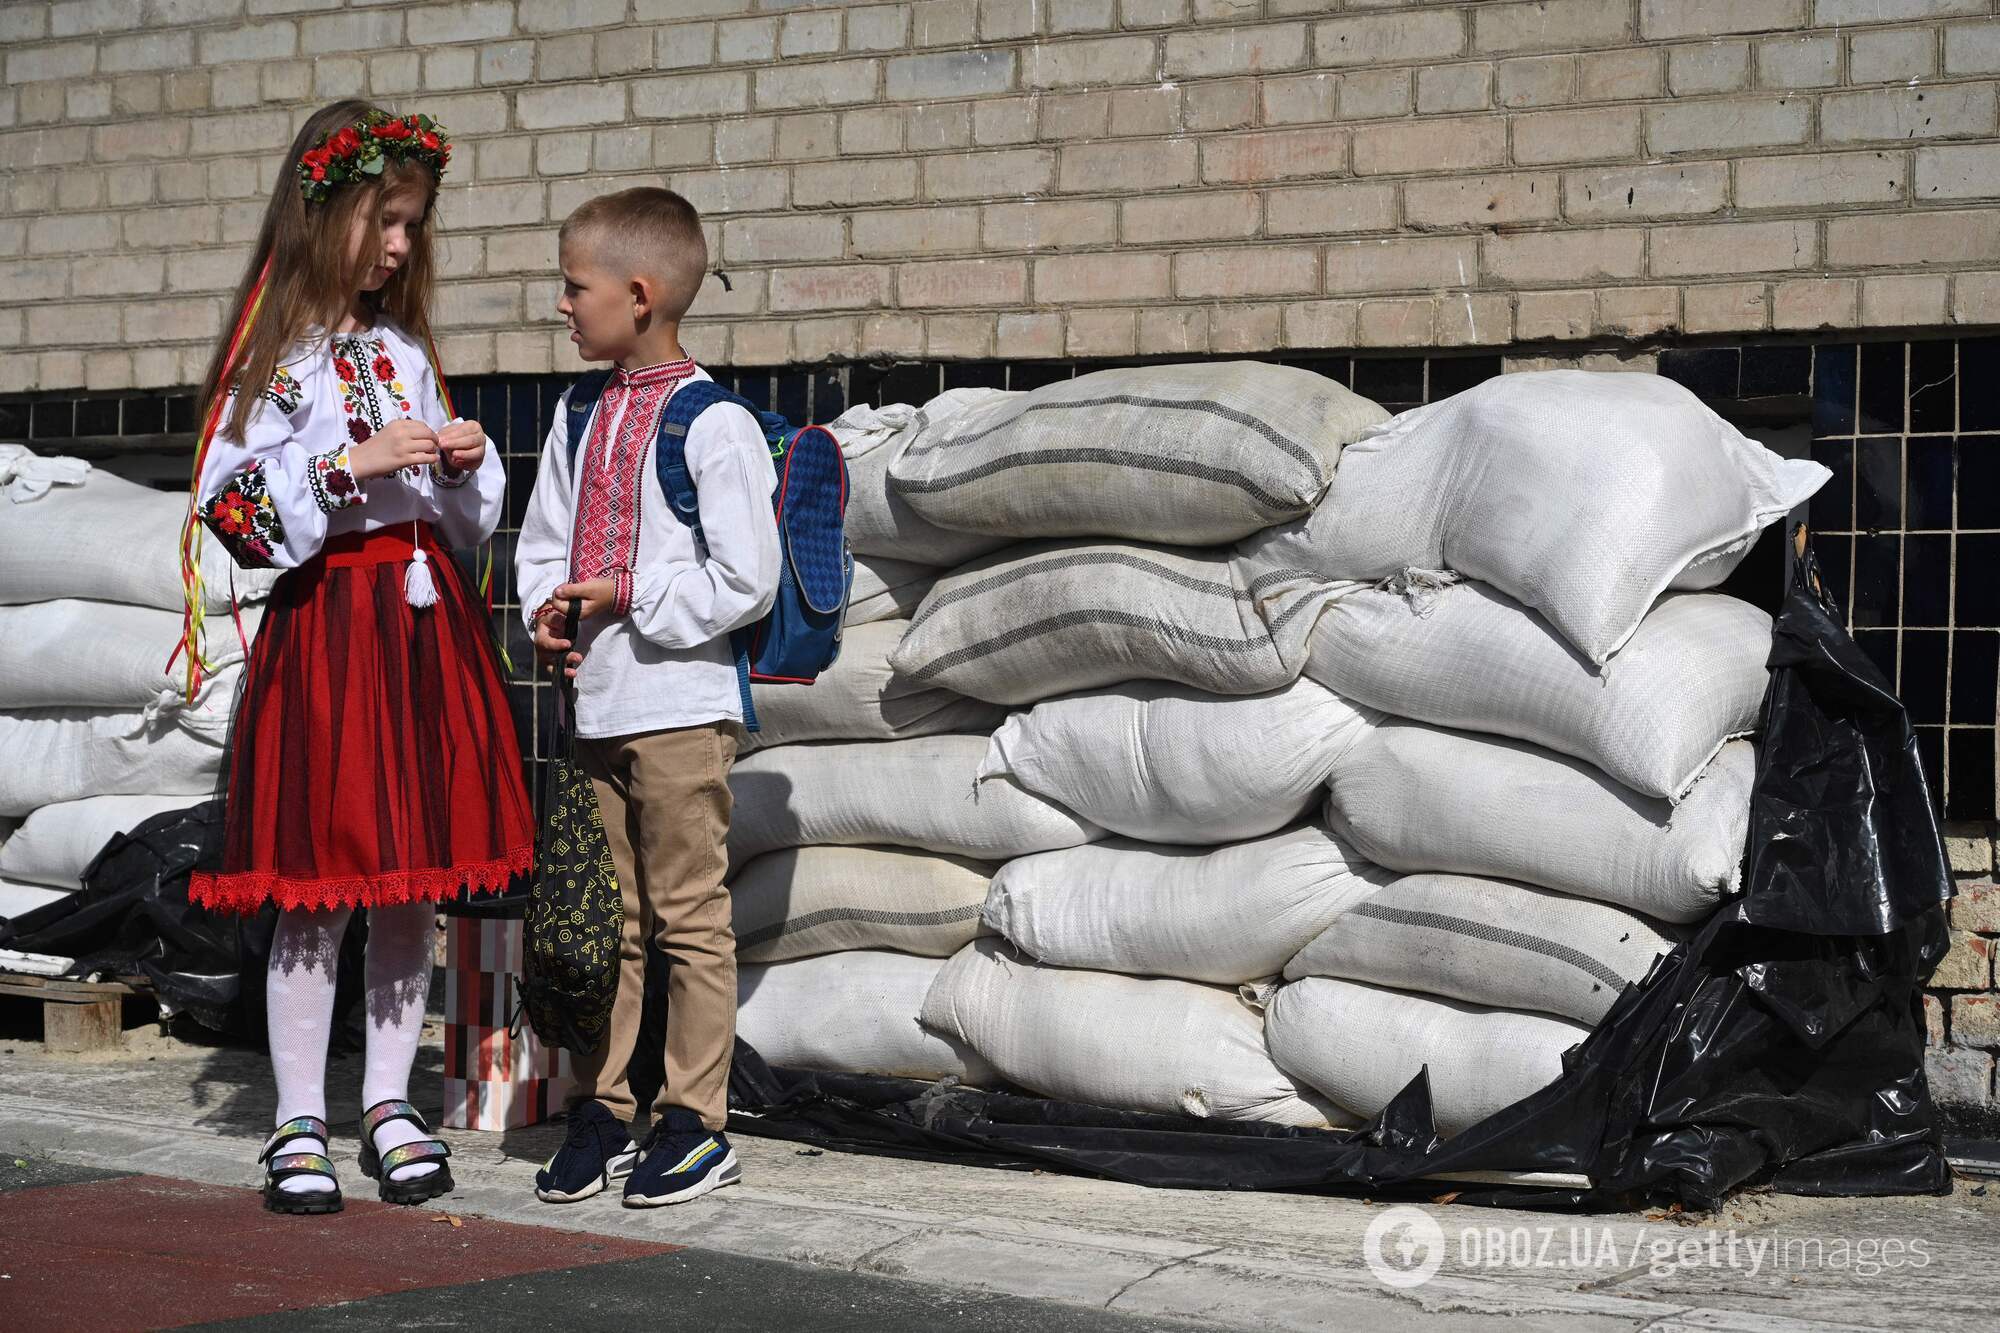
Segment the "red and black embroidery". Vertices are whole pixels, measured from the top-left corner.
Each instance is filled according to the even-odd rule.
[[[322,511],[330,514],[338,510],[366,502],[366,497],[351,469],[348,451],[342,448],[312,456],[309,460],[308,483],[316,503]]]
[[[332,358],[350,439],[357,444],[380,432],[387,425],[376,390],[392,401],[405,419],[412,415],[412,404],[393,361],[380,338],[357,335],[338,335],[333,339]]]
[[[303,391],[299,381],[282,366],[276,369],[272,382],[263,392],[262,396],[288,416],[297,412],[302,401]]]
[[[285,539],[281,521],[270,496],[263,462],[259,462],[230,478],[204,501],[200,516],[204,524],[215,534],[241,568],[273,568],[276,549],[283,545]]]

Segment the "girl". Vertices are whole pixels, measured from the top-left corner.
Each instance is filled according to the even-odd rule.
[[[341,101],[316,112],[300,131],[269,207],[238,300],[239,326],[213,359],[202,393],[207,425],[195,472],[193,514],[242,566],[283,568],[246,670],[234,724],[221,871],[193,876],[190,896],[211,908],[253,911],[269,900],[282,909],[268,965],[269,1041],[277,1089],[277,1127],[263,1150],[265,1207],[284,1213],[327,1213],[343,1206],[327,1144],[324,1076],[340,941],[355,907],[370,907],[365,972],[367,1043],[359,1165],[387,1202],[416,1203],[453,1189],[447,1153],[406,1098],[430,983],[436,901],[467,892],[497,889],[528,866],[533,833],[515,734],[483,618],[447,551],[483,543],[502,515],[503,466],[477,423],[452,419],[428,353],[433,264],[427,224],[450,144],[428,117],[397,118],[361,101]],[[189,689],[201,682],[198,531],[191,520],[182,562],[189,584]]]

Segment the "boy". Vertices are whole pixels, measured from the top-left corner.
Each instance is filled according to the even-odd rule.
[[[577,1060],[567,1142],[537,1175],[537,1198],[551,1202],[577,1201],[624,1177],[624,1204],[644,1207],[688,1201],[741,1178],[723,1132],[736,1011],[736,972],[730,903],[723,882],[731,801],[727,780],[740,735],[741,711],[729,633],[762,617],[776,596],[781,555],[771,504],[776,473],[757,420],[735,403],[716,404],[698,417],[684,440],[707,550],[699,553],[689,527],[672,514],[652,462],[660,415],[677,387],[707,376],[684,354],[677,333],[708,266],[699,217],[687,200],[663,188],[637,188],[600,197],[578,208],[560,228],[561,312],[583,359],[616,363],[572,460],[565,412],[557,413],[518,539],[516,565],[523,615],[544,664],[560,660],[575,682],[578,758],[596,788],[625,909],[620,981],[606,1039],[595,1055]],[[653,1109],[657,1119],[645,1143],[634,1149],[625,1127],[637,1110],[626,1076],[640,1023],[648,931],[671,957],[664,1082]],[[569,600],[583,602],[577,641],[559,638]]]

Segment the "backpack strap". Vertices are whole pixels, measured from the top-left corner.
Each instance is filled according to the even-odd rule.
[[[567,433],[567,453],[571,476],[574,483],[576,459],[587,434],[591,415],[610,377],[610,370],[591,371],[579,377],[565,395],[565,406]]]
[[[687,465],[685,450],[688,431],[703,412],[719,403],[735,403],[751,413],[768,433],[770,414],[760,412],[749,401],[710,380],[691,380],[674,391],[661,415],[655,449],[656,472],[672,513],[689,528],[698,552],[706,559],[708,549],[701,524],[697,491]],[[742,629],[731,634],[744,725],[750,732],[759,729],[750,690],[749,635]]]

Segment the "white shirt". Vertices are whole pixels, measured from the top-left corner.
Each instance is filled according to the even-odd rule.
[[[315,557],[330,534],[376,530],[419,521],[434,523],[445,546],[475,548],[497,528],[504,506],[505,468],[490,440],[478,470],[450,475],[441,468],[407,468],[389,476],[357,480],[348,466],[348,449],[397,419],[418,419],[439,430],[449,422],[424,350],[392,323],[367,333],[330,336],[312,329],[281,362],[238,441],[219,429],[204,457],[198,485],[202,519],[241,567],[295,568]],[[223,407],[225,430],[235,395]]]
[[[672,514],[655,472],[656,441],[648,431],[635,497],[640,512],[629,614],[584,621],[575,647],[584,657],[576,674],[576,735],[604,738],[743,718],[730,632],[762,618],[775,599],[782,555],[771,504],[777,474],[757,418],[728,402],[704,412],[688,432],[683,451],[697,492],[707,556],[699,555],[690,529]],[[535,613],[559,585],[569,582],[579,477],[621,424],[595,408],[573,472],[570,462],[565,393],[550,431],[516,546],[517,587],[524,622],[532,634]],[[697,368],[690,379],[711,378]]]

